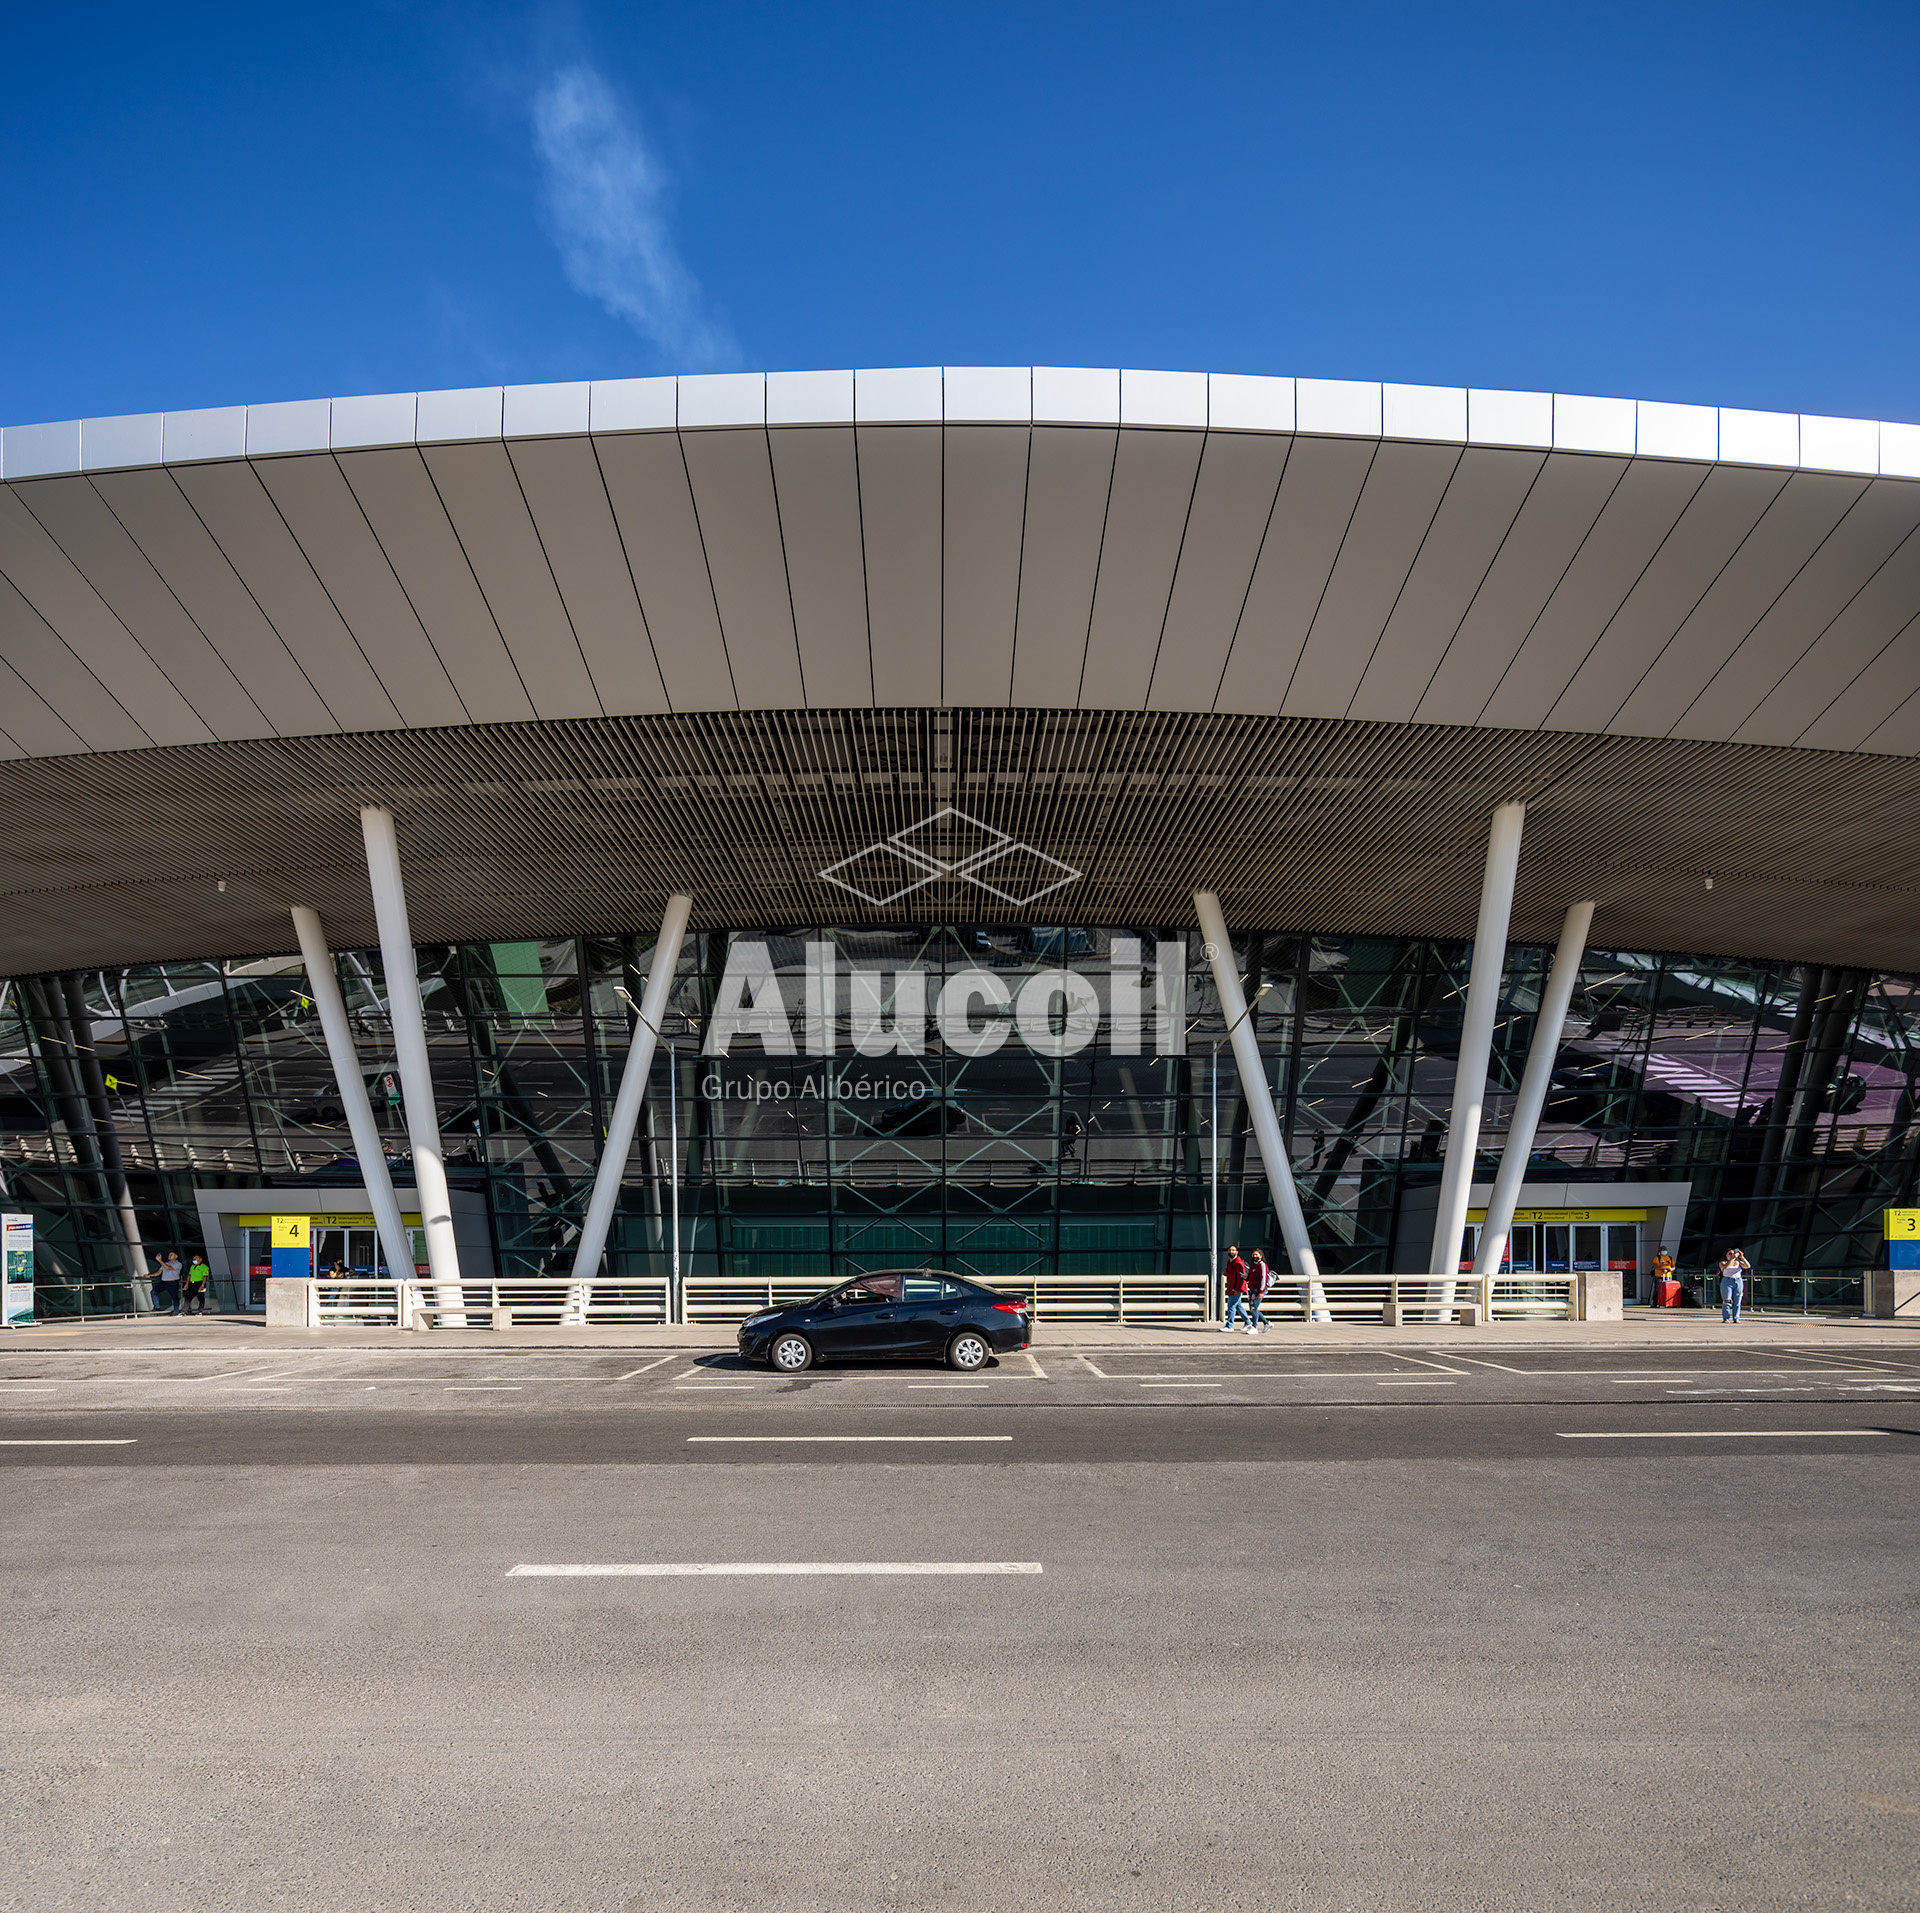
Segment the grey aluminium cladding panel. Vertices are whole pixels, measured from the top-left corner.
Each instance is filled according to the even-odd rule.
[[[472,721],[513,721],[536,714],[523,680],[503,640],[420,450],[405,447],[336,454],[337,462],[432,648]]]
[[[61,551],[27,507],[23,486],[0,489],[0,573],[125,712],[138,715],[137,742],[160,744],[195,743],[209,740],[211,731],[170,680]]]
[[[1492,569],[1546,460],[1544,453],[1470,446],[1461,455],[1421,548],[1383,630],[1365,663],[1346,715],[1377,721],[1409,721],[1432,681],[1434,673]]]
[[[871,703],[875,697],[868,636],[861,530],[861,502],[853,426],[772,427],[768,433],[795,632],[808,703],[836,706]]]
[[[800,666],[766,428],[686,432],[680,436],[736,694],[742,707],[791,707],[807,702]]]
[[[1920,590],[1920,530],[1908,535],[1788,668],[1735,734],[1735,742],[1799,744],[1834,701],[1909,625]]]
[[[1628,460],[1585,456],[1548,460],[1529,489],[1517,516],[1411,713],[1414,722],[1475,724],[1533,629],[1627,469]],[[1498,453],[1505,458],[1530,454]]]
[[[1204,431],[1158,429],[1123,433],[1117,449],[1079,699],[1081,703],[1134,709],[1146,704],[1205,443]]]
[[[1920,486],[1876,481],[1871,485],[1671,727],[1668,735],[1706,739],[1733,735],[1863,586],[1920,525]]]
[[[1637,683],[1622,681],[1614,687],[1621,701],[1605,728],[1618,734],[1656,734],[1689,705],[1720,664],[1754,628],[1864,494],[1868,480],[1809,472],[1791,475],[1737,551],[1685,619],[1666,640]]]
[[[1118,436],[1117,428],[1037,426],[1033,428],[1014,656],[1012,702],[1017,706],[1071,707],[1080,701],[1088,632]]]
[[[66,736],[50,733],[59,748],[66,748],[67,735],[78,741],[72,748],[96,751],[134,750],[155,741],[0,570],[0,658],[56,719]],[[26,730],[34,714],[24,711],[9,711],[8,731],[29,751],[39,751],[39,730]]]
[[[989,706],[1010,703],[1028,487],[1030,428],[1023,424],[948,425],[943,439],[943,697],[951,704]]]
[[[1223,673],[1216,709],[1279,712],[1378,447],[1378,440],[1296,437],[1268,525],[1232,650]]]
[[[88,477],[46,479],[22,488],[19,495],[53,539],[214,736],[243,737],[271,735],[274,730],[223,659],[191,619]]]
[[[595,443],[611,503],[672,710],[731,709],[738,705],[730,664],[722,637],[706,555],[677,432],[648,432],[598,437]]]
[[[489,441],[429,448],[423,454],[437,490],[536,715],[543,719],[602,715],[601,704],[504,443]]]
[[[740,708],[978,705],[1267,712],[1889,750],[1912,729],[1920,686],[1920,593],[1901,545],[1920,522],[1920,427],[1575,397],[1137,371],[925,368],[621,381],[304,401],[8,429],[0,435],[0,651],[21,687],[0,749],[33,751],[112,737],[123,748],[227,738]]]
[[[303,553],[351,630],[404,723],[411,726],[468,722],[468,714],[333,455],[300,456],[260,461],[255,468],[285,520],[297,528]],[[417,453],[401,451],[393,456],[417,459]]]
[[[592,440],[574,437],[522,441],[508,445],[519,481],[599,698],[610,715],[655,712],[667,709],[667,698]]]
[[[912,423],[862,424],[856,432],[874,702],[884,705],[929,705],[953,701],[945,686],[950,665],[943,646],[942,428]]]
[[[321,699],[336,726],[344,731],[387,730],[402,723],[398,710],[313,569],[252,464],[231,462],[173,468],[171,477]]]
[[[1249,591],[1254,569],[1293,439],[1285,434],[1211,432],[1205,443],[1146,703],[1155,710],[1211,710]]]
[[[1462,453],[1455,445],[1399,443],[1381,445],[1371,466],[1335,567],[1329,579],[1281,708],[1291,713],[1310,716],[1344,716],[1430,529]]]
[[[1634,587],[1705,480],[1710,468],[1635,460],[1608,492],[1603,507],[1573,554],[1476,721],[1518,729],[1539,729],[1573,673]]]
[[[320,733],[339,728],[324,701],[238,575],[181,488],[175,470],[146,468],[102,473],[93,478],[95,488],[201,631],[205,634],[276,734]]]
[[[1787,483],[1787,473],[1719,467],[1712,471],[1584,659],[1579,660],[1543,721],[1551,728],[1595,732],[1607,729],[1626,688],[1636,684],[1661,647],[1701,603]]]

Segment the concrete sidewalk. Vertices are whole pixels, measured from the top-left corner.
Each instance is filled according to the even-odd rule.
[[[1448,1347],[1466,1355],[1521,1348],[1601,1347],[1629,1351],[1684,1350],[1729,1343],[1851,1352],[1871,1348],[1920,1349],[1920,1324],[1852,1317],[1746,1314],[1738,1325],[1722,1324],[1716,1310],[1635,1310],[1615,1323],[1520,1322],[1473,1328],[1431,1323],[1392,1328],[1364,1321],[1329,1324],[1284,1323],[1253,1340],[1260,1348],[1375,1349]],[[727,1326],[471,1329],[413,1333],[362,1325],[306,1330],[267,1327],[260,1316],[218,1315],[48,1323],[0,1332],[0,1360],[10,1351],[144,1352],[369,1349],[432,1351],[732,1349],[734,1332]],[[1198,1349],[1221,1343],[1217,1323],[1184,1323],[1142,1327],[1041,1321],[1035,1329],[1035,1350]],[[1234,1347],[1250,1339],[1235,1330]]]

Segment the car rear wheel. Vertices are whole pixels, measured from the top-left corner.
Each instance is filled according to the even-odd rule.
[[[776,1371],[797,1375],[812,1365],[814,1355],[811,1346],[804,1336],[789,1332],[776,1336],[769,1353],[770,1363]]]
[[[946,1359],[950,1367],[963,1372],[973,1372],[985,1367],[992,1353],[983,1335],[973,1330],[963,1330],[954,1336],[948,1347]]]

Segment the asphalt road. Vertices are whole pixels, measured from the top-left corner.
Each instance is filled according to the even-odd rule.
[[[971,1389],[934,1370],[832,1370],[795,1386],[715,1358],[407,1353],[232,1359],[38,1354],[0,1360],[0,1485],[8,1596],[0,1652],[0,1749],[7,1798],[0,1908],[1478,1908],[1910,1906],[1920,1900],[1915,1516],[1920,1514],[1920,1372],[1909,1362],[1716,1349],[1684,1361],[1530,1352],[1496,1368],[1442,1355],[1294,1353],[1244,1345],[1002,1364]],[[819,1565],[1016,1565],[1021,1573],[513,1575],[513,1567]]]

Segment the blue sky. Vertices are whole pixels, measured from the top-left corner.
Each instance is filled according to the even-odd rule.
[[[1920,420],[1920,6],[1046,6],[511,5],[6,9],[10,99],[0,130],[6,269],[0,307],[0,423],[369,391],[693,370],[951,363],[1132,365],[1549,389]]]

